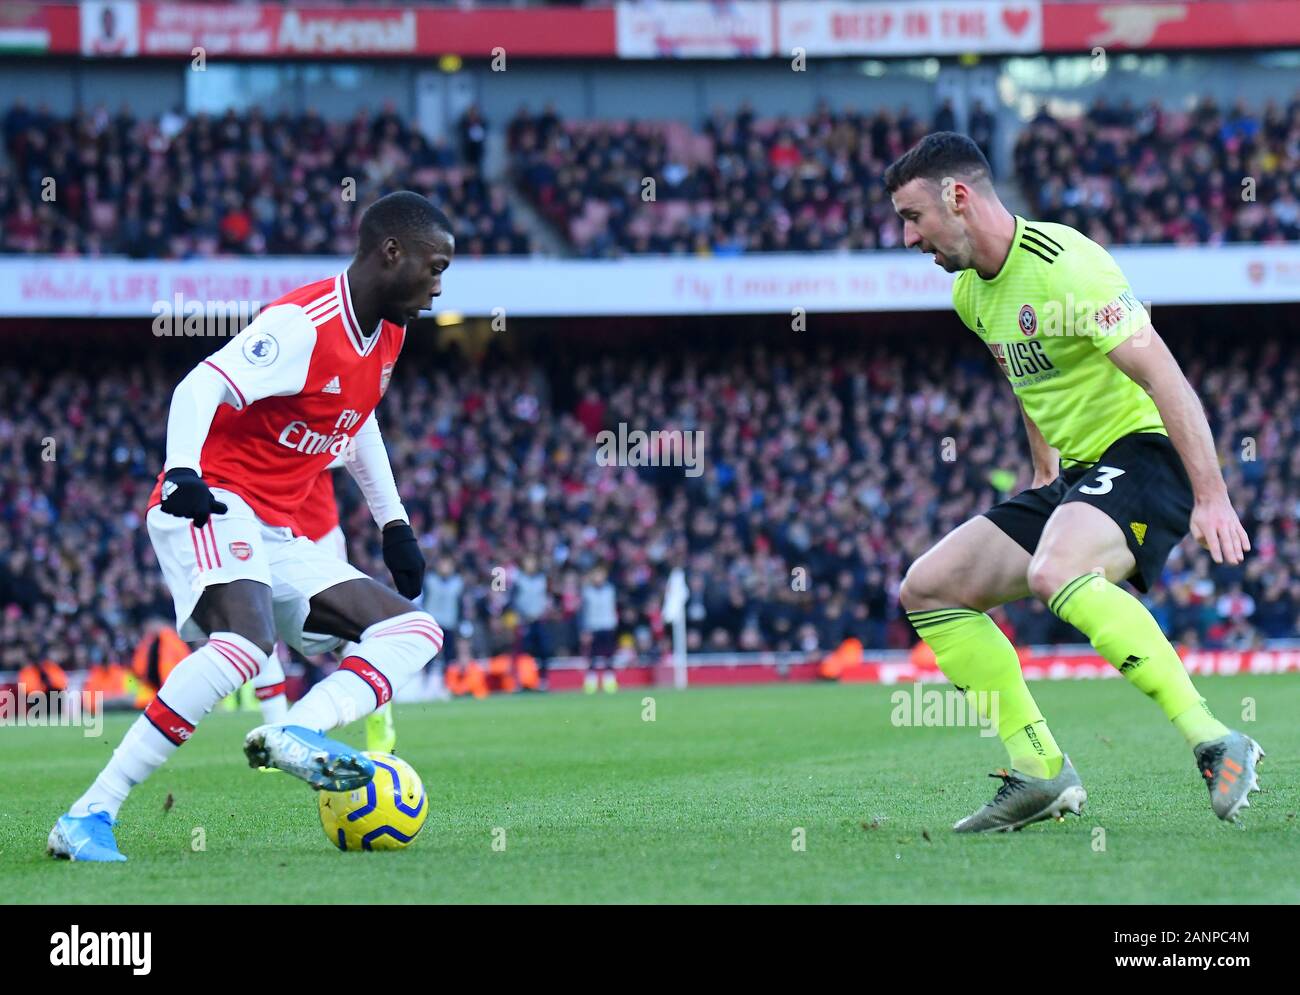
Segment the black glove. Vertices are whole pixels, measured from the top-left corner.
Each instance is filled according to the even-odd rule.
[[[225,514],[228,510],[227,506],[214,497],[208,486],[194,470],[186,468],[174,468],[166,472],[161,490],[161,507],[164,512],[179,517],[191,519],[197,527],[201,528],[206,525],[211,514]]]
[[[383,559],[392,576],[396,588],[405,598],[413,599],[421,594],[425,570],[425,561],[412,528],[409,524],[402,522],[388,524],[383,531]]]

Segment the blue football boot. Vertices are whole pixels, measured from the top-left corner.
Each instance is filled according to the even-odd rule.
[[[267,767],[275,768],[304,780],[314,788],[335,791],[348,791],[361,788],[372,781],[375,771],[373,763],[359,750],[301,726],[263,725],[250,731],[245,739],[244,752],[252,768]]]
[[[78,861],[105,862],[123,862],[128,859],[118,849],[112,830],[115,821],[105,812],[95,812],[85,816],[61,815],[48,836],[47,853],[57,858]]]

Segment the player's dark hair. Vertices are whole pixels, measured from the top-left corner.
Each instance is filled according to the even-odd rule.
[[[412,191],[399,191],[379,198],[364,211],[360,223],[358,253],[364,255],[378,248],[386,238],[394,237],[403,242],[410,238],[427,238],[432,232],[443,232],[454,237],[453,225],[446,214],[423,196]]]
[[[884,175],[885,188],[891,194],[914,179],[921,178],[937,182],[948,176],[956,177],[968,182],[991,181],[992,170],[984,154],[969,137],[953,132],[935,132],[926,136],[887,168]]]

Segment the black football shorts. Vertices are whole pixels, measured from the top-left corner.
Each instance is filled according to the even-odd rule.
[[[1066,469],[1050,484],[1022,492],[984,512],[986,517],[1033,555],[1048,519],[1057,506],[1070,501],[1082,501],[1100,509],[1119,525],[1138,566],[1127,580],[1144,593],[1157,580],[1173,547],[1187,535],[1193,502],[1192,488],[1182,462],[1168,437],[1158,433],[1134,433],[1118,439],[1092,467]]]

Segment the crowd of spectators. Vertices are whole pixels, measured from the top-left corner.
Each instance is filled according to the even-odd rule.
[[[1068,224],[1102,244],[1214,244],[1300,240],[1300,92],[1285,106],[1270,98],[1261,109],[1238,100],[1227,111],[1207,97],[1187,112],[1172,111],[1155,102],[1137,108],[1130,99],[1116,105],[1100,97],[1083,116],[1063,121],[1042,110],[1019,132],[1014,149],[1014,170],[1035,219]]]
[[[667,644],[661,613],[668,572],[683,566],[689,585],[688,640],[692,652],[783,651],[818,654],[855,635],[869,647],[908,648],[915,640],[897,605],[898,586],[909,563],[944,534],[1030,479],[1018,408],[987,356],[965,341],[917,348],[880,344],[798,351],[759,346],[723,353],[683,350],[669,358],[608,356],[559,365],[545,357],[472,363],[448,352],[433,363],[404,360],[379,411],[400,490],[430,564],[459,577],[460,640],[476,658],[509,649],[519,607],[512,585],[527,572],[533,603],[521,621],[540,625],[555,656],[577,652],[582,585],[604,565],[615,587],[622,652],[653,659]],[[126,656],[148,620],[173,613],[141,519],[161,460],[170,390],[185,370],[147,362],[85,358],[58,371],[0,368],[0,671],[48,657],[70,667]],[[1293,350],[1271,340],[1214,353],[1203,342],[1178,349],[1214,427],[1232,496],[1254,546],[1243,567],[1215,566],[1190,538],[1174,551],[1162,582],[1146,599],[1167,633],[1190,647],[1247,647],[1269,637],[1296,637],[1300,592],[1300,361]],[[596,435],[621,423],[631,430],[703,432],[702,474],[688,475],[683,468],[601,465]],[[354,486],[340,473],[342,520],[355,564],[386,581],[377,532]],[[1021,645],[1085,641],[1032,599],[996,613]]]
[[[126,109],[114,115],[104,107],[65,118],[15,102],[2,116],[6,162],[0,162],[0,252],[66,255],[120,255],[148,259],[182,259],[220,255],[351,255],[360,214],[375,198],[396,189],[413,189],[429,196],[453,217],[460,255],[528,254],[533,248],[530,235],[514,218],[504,186],[485,179],[482,160],[485,126],[473,108],[462,119],[454,142],[430,140],[390,108],[342,121],[326,120],[316,113],[265,115],[258,109],[221,115],[167,113],[155,118],[138,118]]]
[[[605,257],[633,253],[724,255],[769,251],[855,250],[899,247],[902,232],[880,180],[887,165],[932,128],[908,109],[868,111],[833,110],[824,102],[808,117],[760,118],[747,102],[733,112],[715,111],[697,131],[680,122],[562,122],[551,108],[535,115],[523,109],[509,122],[506,138],[514,180],[583,256]],[[979,107],[973,121],[991,129],[992,118]]]
[[[501,180],[487,178],[485,155],[494,125],[470,107],[447,139],[430,140],[390,108],[332,122],[315,113],[267,115],[258,110],[220,115],[168,113],[151,120],[98,108],[65,119],[16,103],[2,117],[7,164],[0,164],[0,251],[73,255],[121,254],[143,258],[188,258],[224,254],[348,254],[361,209],[383,192],[402,187],[424,191],[452,215],[462,255],[532,254],[538,249],[526,225],[513,215],[507,182],[529,199],[575,253],[592,258],[651,253],[724,256],[751,252],[858,250],[900,247],[901,227],[880,181],[886,166],[928,131],[962,129],[995,159],[995,116],[978,101],[961,117],[947,101],[925,119],[903,106],[889,110],[834,109],[824,102],[810,115],[762,117],[748,104],[715,112],[696,126],[680,121],[565,121],[549,106],[535,113],[523,107],[503,127],[507,167]],[[1300,101],[1223,108],[1207,97],[1187,111],[1099,99],[1081,117],[1053,117],[1045,107],[1018,132],[1007,171],[1021,187],[1030,216],[1074,226],[1103,244],[1268,242],[1300,239]]]
[[[518,113],[507,133],[515,181],[585,256],[615,256],[627,253],[727,255],[747,252],[888,249],[901,245],[901,229],[879,181],[887,164],[929,130],[963,130],[994,160],[995,117],[977,100],[963,120],[946,100],[926,122],[904,108],[863,113],[821,105],[810,117],[759,118],[748,104],[731,113],[718,111],[695,130],[679,122],[561,122],[552,111]],[[1258,108],[1239,100],[1226,110],[1207,97],[1187,111],[1099,98],[1079,117],[1054,117],[1045,106],[1017,134],[1009,167],[1025,196],[1029,216],[1074,226],[1102,244],[1211,244],[1300,240],[1300,100],[1300,94],[1284,105],[1271,99]]]

